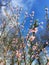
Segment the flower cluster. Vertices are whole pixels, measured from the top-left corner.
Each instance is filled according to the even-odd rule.
[[[40,64],[39,58],[39,54],[42,50],[42,53],[44,50],[45,55],[47,51],[45,50],[45,46],[49,44],[48,43],[47,39],[45,44],[40,43],[38,43],[42,41],[37,41],[37,38],[36,33],[38,33],[38,29],[39,23],[38,25],[38,20],[34,20],[33,17],[34,19],[34,13],[36,12],[32,11],[33,12],[29,13],[26,11],[25,10],[25,15],[24,20],[20,25],[19,20],[21,14],[22,8],[23,7],[18,8],[20,7],[16,7],[14,8],[9,5],[10,10],[11,12],[11,16],[10,13],[6,10],[8,9],[4,9],[5,17],[5,18],[2,17],[1,21],[2,19],[2,23],[0,27],[1,28],[0,33],[0,56],[1,54],[0,58],[3,54],[3,60],[4,61],[0,60],[0,64],[2,65],[6,65],[6,61],[9,60],[10,60],[11,64],[10,62],[10,65],[14,65],[14,63],[17,63],[19,65],[22,63],[26,64],[25,65],[29,64],[27,65],[31,65],[35,58],[36,59],[37,59]],[[22,30],[24,32],[25,30],[25,23],[27,23],[27,21],[25,21],[29,18],[30,18],[29,23],[28,32],[25,38],[23,35],[24,33],[22,33]],[[48,13],[48,8],[45,8],[46,14],[46,18]],[[48,60],[49,60],[49,57],[46,56]],[[49,63],[48,61],[47,65],[49,64]],[[43,22],[40,23],[43,24]],[[16,61],[15,59],[16,57]]]

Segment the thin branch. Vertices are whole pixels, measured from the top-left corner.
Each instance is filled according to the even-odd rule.
[[[0,3],[0,7],[5,6],[7,6],[11,1],[12,0],[8,0],[10,1],[5,4]]]

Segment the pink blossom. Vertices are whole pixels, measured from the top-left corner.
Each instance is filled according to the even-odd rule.
[[[32,47],[33,51],[37,49],[37,46],[34,46]]]
[[[46,64],[49,65],[49,62]]]
[[[33,22],[33,20],[30,20],[30,22]]]
[[[17,44],[18,40],[18,39],[16,38],[15,40]]]
[[[35,39],[35,36],[30,36],[29,40],[32,41]]]
[[[31,45],[27,43],[27,46],[30,47]]]
[[[16,50],[16,55],[17,57],[21,57],[21,53],[20,52]]]
[[[39,30],[36,28],[32,29],[30,29],[29,33],[35,32],[35,33]]]
[[[4,65],[4,62],[1,62],[0,65]]]
[[[33,54],[31,58],[34,58],[35,56]]]
[[[48,42],[45,43],[48,44]]]

